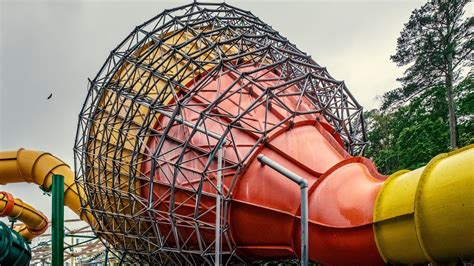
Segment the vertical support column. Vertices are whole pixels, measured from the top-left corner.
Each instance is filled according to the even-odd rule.
[[[215,265],[220,265],[220,261],[221,241],[221,230],[220,232],[221,224],[221,190],[222,184],[221,186],[222,180],[222,148],[220,147],[217,152],[218,161],[217,162],[216,184],[217,189],[216,194],[216,211],[215,234]]]
[[[64,184],[64,177],[61,175],[53,175],[52,178],[52,243],[52,266],[62,266],[64,263],[63,255],[64,249]]]
[[[105,257],[104,266],[107,266],[108,264],[108,249],[106,249],[105,252]]]
[[[267,157],[260,153],[257,157],[258,161],[263,165],[267,165],[268,166],[289,179],[300,186],[301,194],[301,258],[301,266],[308,266],[309,262],[308,232],[308,184],[306,180],[292,172],[276,162]]]
[[[75,257],[74,256],[70,256],[70,266],[74,266]],[[73,246],[74,244],[74,236],[72,235],[70,235],[71,242],[70,245]],[[74,252],[73,248],[71,251]]]
[[[301,183],[298,185],[300,185],[301,195],[301,265],[306,266],[307,266],[309,262],[308,257],[309,259],[309,253],[308,255],[309,250],[308,237],[309,233],[308,222],[308,185],[306,181],[307,180],[302,179]]]

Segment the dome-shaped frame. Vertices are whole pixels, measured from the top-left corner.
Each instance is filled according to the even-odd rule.
[[[113,50],[95,78],[90,83],[88,95],[80,114],[74,150],[77,181],[83,185],[86,194],[82,199],[83,211],[92,213],[98,223],[94,230],[104,243],[120,253],[127,259],[151,263],[213,263],[214,245],[206,236],[215,228],[206,219],[207,213],[214,212],[214,206],[208,208],[204,203],[207,189],[216,191],[213,175],[220,170],[235,184],[259,145],[263,145],[273,132],[284,127],[290,128],[303,116],[320,120],[331,135],[352,155],[361,155],[365,144],[365,132],[361,107],[348,90],[343,82],[334,80],[326,70],[273,29],[251,13],[224,3],[214,4],[194,3],[165,11],[139,26]],[[221,228],[225,262],[246,261],[236,251],[232,238],[227,232],[229,225],[224,218]],[[253,95],[252,102],[241,104],[239,111],[225,110],[220,103],[238,94]],[[238,129],[254,136],[254,145],[246,149],[246,153],[240,153],[234,133]],[[256,125],[254,114],[258,112],[257,108],[263,108],[262,113],[278,110],[281,121],[269,121],[264,115]],[[177,185],[187,188],[189,198],[180,200],[189,204],[175,204],[175,189]],[[233,187],[228,187],[221,192],[223,199],[223,216],[227,215]],[[225,150],[223,167],[219,170],[214,162],[218,148],[222,146]],[[166,199],[153,194],[153,187],[161,186],[163,181],[167,179]],[[215,88],[217,97],[210,99],[200,97],[208,88]],[[231,75],[235,82],[226,82]],[[184,215],[192,207],[195,211]],[[163,180],[156,180],[159,174]]]

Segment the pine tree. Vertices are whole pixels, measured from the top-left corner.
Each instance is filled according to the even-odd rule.
[[[410,65],[403,75],[399,80],[402,84],[401,88],[385,93],[382,109],[392,108],[419,96],[424,92],[435,86],[443,86],[445,90],[445,96],[448,108],[448,113],[450,145],[453,150],[457,147],[456,132],[456,120],[453,87],[461,79],[460,75],[469,63],[474,44],[472,30],[474,19],[470,17],[465,18],[465,10],[468,0],[440,0],[428,2],[419,9],[415,9],[397,41],[397,53],[390,58],[399,66]]]

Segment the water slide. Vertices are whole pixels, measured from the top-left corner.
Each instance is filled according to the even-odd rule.
[[[14,221],[19,220],[24,224],[10,228],[4,223],[0,221],[0,265],[9,265],[16,266],[29,265],[31,257],[31,250],[28,244],[34,238],[42,234],[47,230],[48,224],[48,220],[45,215],[20,199],[13,197],[10,193],[2,191],[0,194],[0,217],[8,217]]]
[[[0,194],[0,217],[8,217],[22,222],[24,224],[14,229],[19,233],[19,235],[27,241],[31,241],[33,238],[42,234],[45,232],[48,226],[48,220],[46,216],[42,213],[20,199],[13,197],[10,193],[2,191]]]
[[[378,174],[368,159],[354,157],[346,158],[331,166],[318,178],[273,149],[262,151],[266,156],[271,156],[284,165],[310,180],[310,256],[312,260],[326,264],[381,264],[385,262],[409,264],[431,262],[445,262],[473,258],[474,241],[465,233],[472,232],[474,208],[472,192],[474,145],[465,148],[437,156],[426,166],[413,171],[400,171],[386,178]],[[244,193],[240,187],[233,200],[234,210],[230,217],[235,240],[245,244],[239,245],[248,256],[254,258],[290,258],[298,254],[299,232],[297,190],[270,169],[263,167],[255,160],[242,180]],[[20,149],[16,152],[0,152],[0,170],[2,183],[23,182],[32,182],[41,186],[47,186],[52,174],[63,174],[67,181],[75,176],[71,170],[50,154]],[[13,215],[25,223],[25,230],[19,230],[20,234],[29,240],[42,232],[47,224],[43,215],[16,198],[13,207],[9,207],[12,198],[3,192],[0,199],[0,209],[4,215]],[[79,215],[78,194],[72,185],[65,185],[65,204]],[[281,195],[287,196],[276,198],[265,195],[265,191],[274,194],[276,189],[258,189],[256,182],[272,183],[281,189]],[[293,208],[293,212],[284,210]],[[255,175],[261,176],[257,181]]]
[[[52,186],[52,173],[64,176],[64,181],[65,185],[64,190],[64,197],[65,205],[82,219],[89,222],[89,224],[94,225],[94,219],[86,213],[81,211],[81,204],[79,194],[83,194],[83,187],[79,184],[75,182],[74,173],[66,163],[49,153],[20,149],[18,151],[0,152],[0,184],[4,185],[12,183],[32,183],[37,185],[44,191],[50,191]],[[47,219],[44,214],[18,199],[13,199],[9,193],[5,193],[0,196],[0,211],[2,211],[3,216],[24,217],[24,219],[32,221],[32,232],[37,231],[42,227],[40,235],[47,227]],[[23,235],[28,240],[30,240],[39,234]],[[9,206],[11,202],[15,203],[15,208],[11,209]],[[19,218],[26,225],[31,224]]]
[[[361,108],[342,82],[334,80],[328,72],[276,31],[249,12],[224,4],[192,4],[166,11],[136,28],[112,53],[93,81],[80,116],[75,148],[76,172],[50,153],[27,150],[0,153],[0,183],[31,182],[45,188],[51,187],[51,174],[65,175],[65,204],[90,225],[106,244],[133,260],[153,264],[179,263],[197,264],[214,262],[216,238],[220,239],[223,264],[300,258],[300,194],[297,186],[275,171],[256,160],[260,153],[307,180],[309,187],[309,256],[311,261],[331,265],[365,265],[435,263],[474,259],[474,237],[469,237],[474,221],[473,179],[474,145],[435,157],[425,166],[412,171],[400,171],[388,176],[380,175],[370,159],[359,157],[364,131]],[[222,213],[216,209],[216,195],[222,197]],[[217,154],[221,151],[224,155],[220,163]],[[216,228],[216,217],[222,225]]]

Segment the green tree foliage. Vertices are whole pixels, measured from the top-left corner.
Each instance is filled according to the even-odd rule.
[[[366,116],[369,144],[365,154],[378,165],[381,172],[388,174],[403,169],[414,169],[426,164],[429,160],[438,154],[457,147],[474,143],[474,86],[472,72],[466,76],[466,66],[469,66],[474,44],[472,29],[474,18],[465,16],[465,10],[469,1],[465,0],[435,1],[428,2],[421,7],[414,10],[397,41],[397,53],[390,58],[399,66],[408,66],[403,76],[399,79],[401,87],[383,94],[381,108],[366,112]]]
[[[457,103],[456,109],[458,120],[458,130],[459,144],[461,147],[474,143],[474,76],[469,76],[462,82],[457,86],[456,85],[455,94],[456,98],[455,99]]]
[[[435,86],[424,91],[408,104],[391,111],[374,109],[365,113],[367,124],[369,145],[365,155],[373,159],[381,172],[389,174],[402,169],[415,169],[426,164],[432,158],[440,153],[449,151],[449,127],[447,121],[447,101],[444,95],[446,89],[442,86]],[[454,89],[457,104],[456,113],[458,120],[459,145],[463,146],[474,143],[474,81],[473,77],[468,77]]]
[[[426,96],[425,92],[436,86],[443,86],[447,100],[448,118],[450,129],[450,146],[455,149],[457,145],[456,136],[456,124],[455,107],[453,87],[459,80],[463,69],[469,62],[474,42],[472,36],[473,17],[464,17],[464,11],[469,0],[439,0],[428,2],[419,9],[415,9],[397,41],[397,53],[390,58],[399,66],[409,66],[399,81],[403,84],[401,88],[391,91],[384,95],[382,109],[397,108],[405,102],[421,96]]]

